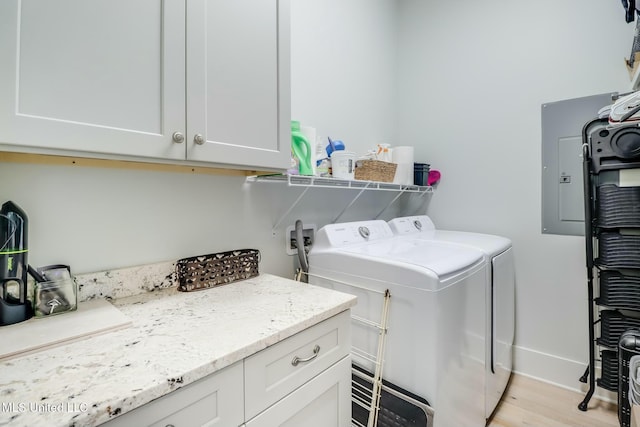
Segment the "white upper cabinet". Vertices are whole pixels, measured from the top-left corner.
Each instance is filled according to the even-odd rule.
[[[290,152],[290,122],[289,2],[273,0],[188,0],[187,5],[187,124],[188,133],[187,156],[188,160],[203,160],[222,159],[233,164],[248,164],[257,166],[285,168],[289,166]],[[202,136],[202,145],[193,141],[197,134]]]
[[[217,163],[229,165],[283,169],[288,167],[290,154],[289,25],[288,0],[1,0],[0,5],[0,138],[0,144],[43,149]],[[198,145],[196,134],[203,136]]]
[[[184,159],[185,145],[172,143],[172,133],[185,129],[185,58],[185,20],[184,0],[96,0],[5,0],[0,3],[0,53],[3,60],[0,66],[0,142],[13,145],[174,159]]]

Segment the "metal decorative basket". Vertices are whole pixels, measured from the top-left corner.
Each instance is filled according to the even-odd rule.
[[[258,266],[260,259],[260,252],[255,249],[240,249],[231,251],[191,257],[178,260],[176,264],[176,269],[179,291],[192,291],[206,289],[258,276]]]
[[[356,166],[354,176],[356,180],[363,180],[383,182],[393,182],[397,166],[396,163],[387,162],[376,160],[360,160],[356,162]]]

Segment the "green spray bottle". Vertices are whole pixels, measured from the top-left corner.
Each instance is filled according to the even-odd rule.
[[[313,171],[311,163],[312,149],[310,142],[305,137],[301,131],[300,122],[296,121],[291,121],[291,147],[293,153],[298,160],[299,170],[299,175],[313,175]]]

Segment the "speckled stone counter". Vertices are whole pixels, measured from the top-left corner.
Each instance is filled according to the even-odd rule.
[[[97,425],[206,376],[341,312],[355,305],[355,297],[263,273],[258,277],[202,291],[183,293],[172,287],[148,292],[111,301],[134,322],[131,327],[0,363],[0,426],[90,426]]]

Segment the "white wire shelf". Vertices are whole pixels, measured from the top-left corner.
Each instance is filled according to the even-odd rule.
[[[433,191],[433,187],[429,186],[407,185],[373,181],[351,180],[346,180],[327,177],[323,177],[296,175],[285,175],[280,174],[276,175],[260,175],[247,177],[247,181],[252,182],[266,182],[281,183],[286,182],[288,186],[307,187],[334,188],[365,190],[375,190],[420,193],[429,193]]]

